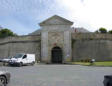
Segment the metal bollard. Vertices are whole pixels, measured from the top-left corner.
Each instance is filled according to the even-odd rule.
[[[112,75],[105,75],[104,77],[104,81],[103,82],[104,86],[112,86]]]

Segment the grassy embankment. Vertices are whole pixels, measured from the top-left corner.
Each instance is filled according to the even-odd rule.
[[[108,66],[106,67],[110,66],[109,67],[111,66],[112,68],[112,61],[106,61],[104,62],[95,62],[92,64],[88,62],[72,62],[72,64],[75,64],[87,66]]]

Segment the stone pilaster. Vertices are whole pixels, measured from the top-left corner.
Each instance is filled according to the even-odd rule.
[[[65,31],[64,34],[64,62],[67,63],[65,62],[70,62],[72,57],[71,54],[72,56],[71,51],[72,53],[71,44],[71,35],[70,31]]]
[[[42,32],[41,35],[41,61],[44,62],[48,62],[48,32],[46,31],[47,32]]]

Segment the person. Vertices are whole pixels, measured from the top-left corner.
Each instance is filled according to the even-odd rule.
[[[90,63],[91,63],[92,66],[95,61],[95,59],[91,59]]]

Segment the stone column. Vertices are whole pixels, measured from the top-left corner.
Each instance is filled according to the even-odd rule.
[[[70,62],[72,58],[71,51],[72,53],[71,44],[71,35],[70,31],[65,31],[64,34],[64,54],[63,58],[65,63],[68,62]]]
[[[48,32],[42,32],[41,35],[41,60],[42,62],[46,62],[47,64],[48,60]]]

